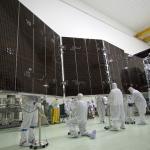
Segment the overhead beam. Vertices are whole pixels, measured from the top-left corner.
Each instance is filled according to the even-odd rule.
[[[149,27],[144,30],[136,34],[135,37],[139,38],[148,34],[150,34],[150,27]]]
[[[150,36],[148,36],[144,38],[143,41],[146,42],[150,42]]]

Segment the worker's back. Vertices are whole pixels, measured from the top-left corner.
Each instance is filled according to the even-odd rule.
[[[76,113],[78,121],[80,122],[84,122],[84,124],[87,120],[87,103],[85,101],[81,100],[77,101],[76,109]]]
[[[112,89],[111,91],[109,101],[110,99],[110,105],[123,105],[123,95],[120,89],[116,88],[117,89]]]

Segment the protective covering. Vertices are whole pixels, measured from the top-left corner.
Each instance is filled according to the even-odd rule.
[[[117,84],[116,83],[112,83],[112,89],[116,89],[117,88]]]
[[[112,86],[113,89],[111,91],[108,97],[108,103],[110,107],[110,112],[112,123],[112,130],[119,130],[119,126],[121,128],[125,128],[125,115],[124,108],[123,99],[123,95],[120,89],[117,88],[117,84],[115,83],[113,83]],[[121,122],[121,126],[120,124]]]
[[[72,102],[72,108],[71,106],[72,114],[72,118],[68,121],[68,125],[70,129],[70,133],[73,133],[73,136],[78,136],[77,127],[78,125],[81,135],[82,135],[86,134],[86,130],[87,116],[87,103],[80,100],[81,101],[76,101]]]
[[[87,121],[87,105],[86,101],[82,100],[83,94],[78,94],[77,98],[74,99],[74,101],[72,101],[71,109],[72,111],[70,120],[68,120],[67,124],[69,127],[69,132],[71,137],[77,137],[80,135],[77,133],[80,133],[81,136],[88,136],[92,138],[96,138],[95,137],[96,132],[95,131],[91,133],[88,133],[86,129]],[[78,129],[79,127],[79,132],[78,131],[77,127]]]
[[[99,114],[100,123],[104,123],[105,121],[106,108],[107,100],[108,102],[107,97],[102,96],[98,95],[97,97],[96,95],[96,101],[98,116]]]
[[[77,96],[78,100],[81,100],[83,96],[82,92],[81,94],[80,92]]]
[[[69,99],[65,101],[65,113],[69,116],[71,116],[71,107],[72,99]]]
[[[147,104],[145,99],[142,94],[143,93],[141,93],[137,90],[131,87],[127,90],[129,90],[131,94],[131,99],[135,104],[136,108],[137,107],[140,119],[139,122],[139,124],[144,124],[142,125],[146,124],[145,117],[146,110]]]
[[[22,107],[23,117],[23,121],[21,125],[21,135],[20,146],[29,146],[31,142],[32,143],[35,142],[34,129],[37,125],[38,121],[38,111],[37,107],[38,108],[40,104],[38,102],[38,98],[34,96],[28,95],[24,95],[26,96],[22,96]]]

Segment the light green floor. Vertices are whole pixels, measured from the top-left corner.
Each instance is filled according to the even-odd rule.
[[[67,128],[65,124],[52,125],[48,127],[44,127],[42,130],[44,139],[46,136],[49,142],[49,146],[44,150],[150,150],[150,118],[147,118],[147,120],[148,124],[143,126],[137,125],[128,125],[126,126],[126,130],[118,131],[120,132],[106,131],[103,129],[105,125],[102,125],[98,124],[98,120],[96,117],[96,119],[88,121],[88,130],[96,129],[97,131],[97,136],[95,140],[92,140],[86,137],[82,137],[77,139],[72,139],[67,137]],[[13,129],[9,130],[1,130],[0,133],[0,150],[29,150],[29,148],[23,148],[18,146],[20,136],[19,129]]]

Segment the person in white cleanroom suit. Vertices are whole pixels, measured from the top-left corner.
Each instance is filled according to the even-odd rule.
[[[71,106],[73,98],[71,99],[67,99],[65,102],[65,112],[69,117],[71,114]]]
[[[96,135],[96,131],[95,130],[91,133],[87,132],[86,128],[87,122],[87,102],[83,100],[82,101],[83,95],[82,93],[79,93],[72,103],[72,116],[71,118],[67,123],[69,127],[69,133],[71,137],[79,137],[79,132],[80,132],[81,137],[82,136],[87,136],[93,139],[94,139]],[[79,131],[78,133],[77,126],[79,129]]]
[[[112,89],[108,97],[108,102],[110,109],[110,113],[111,119],[112,121],[110,130],[118,131],[120,129],[118,128],[125,129],[125,115],[124,108],[123,99],[123,95],[120,89],[117,88],[117,84],[116,83],[112,83]]]
[[[107,97],[98,95],[97,97],[96,95],[96,99],[97,111],[100,119],[100,123],[104,123],[105,121],[106,107],[107,101]]]
[[[38,98],[34,96],[30,95],[25,95],[23,96],[22,97],[22,104],[23,120],[21,126],[21,133],[20,146],[29,146],[35,142],[34,129],[37,125],[38,121],[38,111],[39,103],[36,102],[38,102]]]
[[[131,94],[131,99],[135,104],[136,108],[137,107],[140,119],[139,122],[139,124],[144,125],[146,124],[145,117],[147,104],[145,99],[142,94],[143,93],[141,93],[137,90],[132,87],[129,87],[128,91],[129,90]]]

